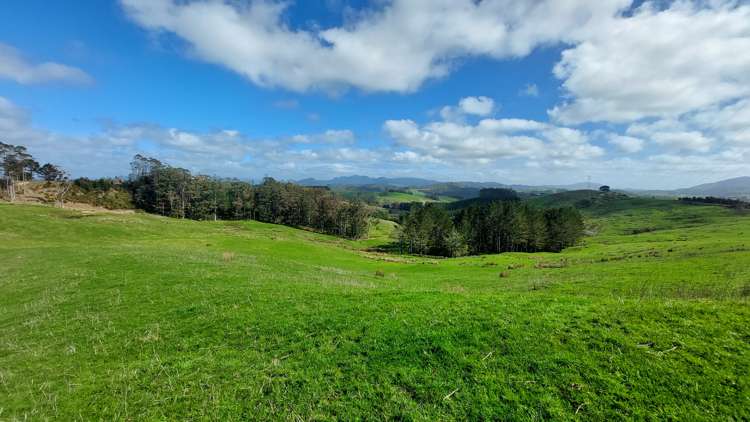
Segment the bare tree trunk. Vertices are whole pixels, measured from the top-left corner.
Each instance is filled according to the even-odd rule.
[[[10,202],[14,202],[16,198],[15,184],[12,176],[8,177],[7,178],[7,186],[9,198]]]
[[[60,208],[64,208],[64,204],[65,196],[72,186],[72,183],[68,181],[62,181],[58,189],[57,195],[56,199],[58,200],[56,202],[59,207]]]

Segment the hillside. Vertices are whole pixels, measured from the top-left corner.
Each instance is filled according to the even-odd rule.
[[[628,196],[628,195],[616,192],[601,192],[597,190],[576,190],[532,197],[526,200],[531,204],[545,208],[556,207],[574,207],[585,212],[606,213],[636,206],[642,206],[653,203],[658,204],[669,204],[673,201],[656,200],[656,202],[641,198]]]
[[[693,196],[709,196],[735,198],[750,198],[750,177],[739,177],[718,182],[700,185],[685,189],[681,189],[677,191],[680,195]]]
[[[370,419],[464,420],[617,419],[742,420],[750,418],[750,306],[750,243],[750,216],[721,207],[652,200],[602,212],[587,222],[591,236],[561,254],[505,254],[442,260],[367,252],[362,249],[387,241],[394,224],[378,223],[371,241],[354,242],[285,227],[255,222],[198,222],[142,214],[84,213],[41,206],[0,204],[0,333],[0,418],[44,420],[187,419],[237,420],[244,419],[347,420]]]
[[[347,186],[351,187],[366,186],[401,187],[423,188],[435,184],[440,183],[436,181],[418,178],[388,178],[382,177],[376,178],[365,176],[353,175],[355,176],[341,176],[326,180],[322,180],[310,178],[297,181],[298,184],[305,186],[323,186],[338,187]]]
[[[747,200],[750,199],[750,177],[739,177],[711,183],[703,184],[687,188],[672,190],[639,190],[635,189],[630,191],[642,195],[646,195],[668,197],[693,196],[707,197],[708,196],[726,198],[743,199]]]
[[[391,187],[420,189],[427,193],[448,196],[463,199],[469,199],[477,196],[481,188],[510,188],[520,192],[552,192],[583,189],[600,186],[600,184],[592,183],[577,183],[565,185],[534,185],[506,184],[494,182],[474,182],[470,181],[448,182],[440,182],[432,180],[419,178],[396,178],[360,176],[341,176],[326,180],[310,178],[300,180],[296,183],[305,186],[321,186],[338,187],[361,188],[366,191],[383,190]]]

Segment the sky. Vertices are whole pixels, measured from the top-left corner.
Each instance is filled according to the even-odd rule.
[[[750,2],[725,0],[665,1],[598,0],[303,0],[3,0],[0,13],[0,141],[25,146],[39,161],[60,164],[74,176],[97,177],[126,176],[132,156],[140,153],[198,173],[249,180],[270,176],[283,180],[351,175],[423,177],[443,181],[491,181],[503,183],[562,184],[591,180],[623,188],[676,188],[750,174]]]

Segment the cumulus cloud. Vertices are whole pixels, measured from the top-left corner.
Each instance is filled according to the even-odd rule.
[[[345,87],[356,87],[366,91],[413,92],[429,79],[447,76],[455,65],[455,60],[462,57],[483,56],[494,58],[523,57],[538,46],[573,40],[587,28],[613,16],[630,5],[631,0],[581,0],[574,2],[551,0],[520,2],[512,0],[395,0],[386,3],[376,2],[377,8],[361,12],[343,26],[309,29],[289,27],[283,15],[290,2],[256,0],[248,3],[228,1],[120,0],[132,20],[148,30],[169,32],[186,41],[195,56],[235,71],[261,86],[278,86],[297,91],[316,89],[336,90]]]
[[[604,24],[586,29],[577,35],[575,47],[564,50],[561,61],[554,67],[554,74],[561,79],[570,100],[550,111],[551,116],[564,123],[579,123],[589,121],[628,122],[650,117],[673,118],[683,114],[750,96],[750,54],[743,53],[750,50],[750,5],[720,0],[710,2],[676,1],[661,10],[657,2],[646,2],[629,16],[610,19]]]
[[[421,126],[411,121],[390,121],[384,127],[414,153],[439,159],[453,148],[486,161],[486,156],[530,156],[539,145],[558,147],[541,132],[553,125],[568,126],[587,122],[646,123],[648,130],[614,134],[604,141],[628,155],[660,147],[663,153],[717,152],[728,146],[750,144],[750,55],[741,53],[750,50],[750,4],[732,0],[645,1],[633,10],[633,0],[528,1],[498,0],[396,0],[375,3],[370,7],[348,15],[340,26],[292,26],[286,14],[294,2],[263,0],[240,2],[228,0],[120,0],[130,19],[148,31],[173,34],[186,42],[190,55],[232,70],[261,86],[275,86],[297,91],[316,89],[335,91],[352,87],[368,91],[415,92],[426,80],[448,76],[464,58],[479,57],[502,59],[523,57],[540,46],[566,45],[553,73],[561,81],[564,100],[549,112],[555,124],[514,119],[488,119],[497,109],[492,98],[468,97],[439,111],[443,121]],[[565,144],[573,156],[594,156],[601,152],[601,147]],[[423,139],[422,145],[436,144],[437,153],[410,146],[407,135]],[[518,94],[537,97],[538,86],[529,83]],[[680,127],[659,129],[660,122],[677,122]],[[277,102],[278,108],[297,106],[292,102]],[[465,123],[471,118],[486,118],[476,125]],[[557,158],[559,164],[570,164],[570,159]],[[477,145],[477,153],[470,154],[468,146]]]
[[[466,114],[481,116],[486,116],[492,113],[495,107],[494,99],[482,96],[480,97],[468,97],[464,98],[459,101],[459,107],[462,112]]]
[[[27,146],[37,159],[62,165],[76,176],[127,176],[130,159],[137,153],[154,156],[167,163],[199,173],[248,178],[271,174],[284,178],[299,176],[322,175],[348,167],[370,169],[373,173],[382,169],[384,160],[390,159],[387,152],[350,146],[355,140],[353,132],[346,130],[329,130],[322,133],[270,139],[254,139],[236,130],[229,129],[199,132],[167,127],[156,124],[108,124],[92,134],[71,136],[34,127],[29,112],[5,98],[0,97],[0,130],[3,134],[3,142]],[[301,150],[298,137],[305,138]]]
[[[661,146],[674,151],[685,151],[708,152],[714,144],[714,140],[704,134],[701,130],[697,130],[683,120],[675,119],[666,119],[648,123],[638,123],[630,125],[625,132],[629,135],[639,136],[648,139]]]
[[[629,136],[624,136],[620,135],[612,134],[609,139],[609,143],[613,145],[623,152],[628,153],[636,153],[642,150],[644,147],[645,142],[641,139]]]
[[[53,82],[59,82],[75,84],[90,84],[93,80],[87,73],[77,68],[53,62],[45,62],[37,64],[30,63],[23,57],[19,51],[8,45],[0,43],[0,78],[8,79],[24,85],[48,83]]]
[[[393,157],[394,160],[400,162],[406,162],[419,164],[424,163],[428,163],[441,164],[445,162],[429,155],[425,155],[414,152],[414,151],[407,150],[405,151],[398,151],[394,152]]]
[[[478,116],[482,117],[492,114],[496,107],[493,99],[483,96],[478,97],[465,97],[459,100],[458,105],[454,106],[445,106],[440,109],[440,115],[443,120],[449,121],[462,122],[469,116]]]
[[[678,187],[716,179],[750,173],[750,144],[739,143],[726,147],[713,146],[711,152],[679,151],[650,142],[666,150],[650,153],[644,145],[644,158],[634,159],[614,156],[593,143],[592,139],[611,139],[609,134],[600,135],[532,120],[486,118],[470,124],[436,120],[422,125],[410,120],[392,120],[385,122],[384,129],[394,141],[393,146],[363,147],[355,143],[327,142],[332,139],[349,139],[347,130],[334,130],[302,136],[307,142],[297,142],[291,137],[257,139],[235,130],[192,131],[153,124],[109,124],[88,135],[67,135],[35,127],[28,111],[0,96],[0,131],[4,134],[3,142],[25,145],[40,161],[60,164],[75,175],[96,177],[127,175],[129,162],[135,153],[154,156],[172,165],[189,169],[194,172],[229,177],[254,178],[269,174],[282,179],[310,177],[328,177],[332,174],[407,175],[436,178],[442,180],[486,180],[555,184],[580,181],[583,173],[611,184],[626,182],[637,187]],[[659,121],[631,127],[631,132],[648,133],[678,133],[692,130],[683,122]]]
[[[435,162],[485,165],[500,160],[520,159],[534,162],[538,165],[564,167],[573,166],[578,162],[602,156],[605,151],[600,147],[591,144],[588,134],[575,129],[560,127],[537,121],[521,119],[504,119],[484,118],[475,123],[468,123],[451,119],[453,115],[445,113],[446,107],[441,114],[442,120],[429,122],[422,126],[409,119],[389,120],[384,123],[384,130],[395,143],[407,150],[395,156],[400,160],[415,162]],[[464,109],[460,104],[457,110]]]
[[[351,144],[355,142],[356,138],[354,133],[350,130],[328,130],[322,133],[309,135],[305,134],[293,135],[290,140],[295,143],[305,144],[314,143],[337,144]]]
[[[750,98],[746,98],[723,106],[717,106],[702,110],[692,114],[683,119],[695,127],[703,131],[707,131],[713,133],[715,137],[730,145],[750,145]]]
[[[704,136],[701,132],[695,131],[691,131],[687,132],[658,132],[652,135],[652,139],[657,143],[668,147],[672,149],[681,150],[685,150],[701,152],[707,152],[711,149],[712,140]]]
[[[552,127],[551,125],[544,123],[532,120],[512,118],[504,118],[502,119],[487,119],[480,121],[479,125],[488,130],[503,132],[515,132],[538,131]]]

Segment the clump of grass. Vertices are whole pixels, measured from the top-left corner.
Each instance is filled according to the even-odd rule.
[[[563,259],[559,261],[539,262],[538,261],[535,265],[536,270],[537,269],[556,268],[564,268],[568,267],[569,263],[566,259]]]
[[[658,230],[654,227],[641,227],[639,228],[635,228],[630,230],[629,233],[633,235],[634,235],[653,232]]]
[[[223,262],[228,263],[232,262],[233,261],[235,257],[235,253],[233,252],[223,252],[222,254],[222,258]]]
[[[747,281],[740,289],[740,297],[746,298],[744,297],[750,297],[750,281]]]
[[[377,277],[385,278],[385,273],[381,270],[376,270],[375,275]]]
[[[548,280],[544,279],[536,279],[531,281],[530,286],[530,290],[535,291],[541,290],[547,288],[550,284]]]
[[[500,278],[509,278],[510,276],[510,272],[508,271],[502,271],[504,272],[500,272],[499,275]]]

